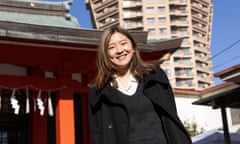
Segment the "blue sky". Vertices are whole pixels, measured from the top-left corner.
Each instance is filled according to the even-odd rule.
[[[213,24],[212,29],[211,50],[211,54],[213,58],[212,60],[213,64],[213,69],[214,73],[218,72],[234,65],[239,64],[240,60],[240,35],[240,10],[239,8],[240,4],[240,0],[213,0]],[[72,4],[70,13],[78,19],[81,28],[91,29],[92,27],[89,11],[86,8],[85,4],[85,0],[73,0],[73,4]],[[215,79],[216,84],[222,83],[220,79]],[[55,1],[65,1],[63,0],[52,0]]]

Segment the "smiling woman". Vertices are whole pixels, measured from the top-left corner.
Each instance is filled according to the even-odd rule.
[[[163,70],[157,65],[145,63],[141,58],[137,45],[132,35],[125,30],[119,27],[113,27],[106,30],[102,35],[98,49],[97,61],[98,73],[90,92],[89,116],[90,132],[93,144],[175,144],[191,144],[191,140],[182,123],[177,116],[176,107],[172,90],[167,77]]]
[[[110,57],[112,63],[116,68],[123,69],[127,69],[134,52],[130,41],[127,37],[120,33],[114,33],[111,38],[109,44],[108,50],[108,54]]]

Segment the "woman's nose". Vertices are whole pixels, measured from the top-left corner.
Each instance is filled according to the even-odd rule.
[[[116,47],[116,52],[118,53],[122,53],[123,52],[123,48],[119,45],[117,46]]]

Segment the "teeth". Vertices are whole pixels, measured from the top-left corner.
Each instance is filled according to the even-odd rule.
[[[119,56],[116,58],[119,59],[128,55],[126,54]]]

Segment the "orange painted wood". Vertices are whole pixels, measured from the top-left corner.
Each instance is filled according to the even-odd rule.
[[[68,78],[59,78],[59,85],[65,84],[67,87],[67,88],[62,90],[57,93],[57,98],[56,117],[56,144],[75,144],[75,134],[74,115],[74,103],[73,94],[74,96],[73,85],[72,80]]]

